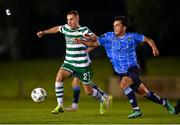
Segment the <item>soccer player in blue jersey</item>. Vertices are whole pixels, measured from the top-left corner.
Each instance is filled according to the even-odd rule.
[[[79,23],[79,15],[78,11],[74,10],[72,10],[67,13],[67,24],[62,25],[53,27],[49,29],[37,32],[38,37],[40,38],[44,36],[44,35],[57,33],[59,32],[65,35],[66,45],[66,56],[64,62],[60,68],[57,74],[55,84],[55,91],[57,99],[57,104],[56,108],[51,113],[56,114],[64,112],[63,100],[64,90],[64,80],[68,78],[73,75],[75,75],[80,79],[83,84],[83,87],[85,91],[85,93],[97,99],[100,103],[100,114],[104,114],[106,110],[106,100],[102,95],[97,89],[92,88],[92,80],[91,82],[92,76],[92,72],[90,63],[88,59],[88,54],[86,51],[86,46],[82,44],[76,44],[75,41],[76,38],[82,38],[84,34],[88,34],[92,37],[94,36],[94,32],[93,34],[88,27],[82,26]]]
[[[135,96],[135,92],[136,92],[141,95],[154,102],[160,104],[166,108],[171,114],[175,114],[175,109],[171,105],[167,99],[160,98],[159,96],[150,90],[147,89],[139,77],[140,77],[140,67],[139,67],[136,55],[136,48],[137,44],[142,43],[146,43],[152,48],[152,52],[154,56],[158,56],[159,52],[153,40],[141,34],[137,33],[126,32],[126,31],[130,24],[130,21],[128,17],[124,16],[115,16],[113,24],[114,32],[108,32],[101,36],[96,39],[91,40],[92,38],[87,35],[86,38],[88,40],[78,39],[77,39],[76,43],[82,43],[88,46],[97,46],[99,45],[104,47],[108,57],[112,64],[115,71],[119,76],[121,80],[120,81],[120,87],[123,91],[124,93],[127,97],[132,107],[133,111],[128,117],[129,118],[134,118],[139,117],[143,114],[142,113],[139,107]]]

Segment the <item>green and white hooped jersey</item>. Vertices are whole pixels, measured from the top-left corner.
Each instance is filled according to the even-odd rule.
[[[76,44],[75,41],[76,38],[82,38],[84,34],[91,34],[89,35],[94,34],[86,27],[81,27],[81,26],[77,29],[70,29],[70,27],[66,24],[64,25],[63,25],[59,27],[59,31],[65,35],[66,45],[66,54],[65,58],[64,63],[66,63],[78,68],[84,68],[88,66],[89,66],[90,62],[88,53],[85,51],[87,47],[83,44]]]

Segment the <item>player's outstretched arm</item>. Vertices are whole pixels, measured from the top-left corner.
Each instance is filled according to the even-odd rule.
[[[147,37],[145,37],[144,39],[144,43],[145,42],[152,48],[152,52],[154,56],[158,56],[159,54],[159,52],[153,40]]]
[[[98,42],[96,41],[90,40],[86,40],[79,38],[78,37],[75,41],[76,44],[83,44],[90,47],[97,47],[98,46]]]
[[[41,31],[39,31],[37,32],[37,36],[40,38],[47,34],[53,34],[58,32],[59,30],[59,26],[54,26],[56,27],[53,27],[49,29]]]
[[[88,53],[95,49],[97,46],[95,47],[88,47],[86,50],[87,54]]]
[[[90,34],[92,35],[87,34],[83,34],[85,35],[83,37],[88,40],[96,41],[98,38],[95,34]]]

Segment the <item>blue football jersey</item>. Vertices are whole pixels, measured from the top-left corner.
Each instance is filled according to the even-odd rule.
[[[125,33],[122,37],[118,37],[113,33],[115,32],[108,32],[103,35],[99,37],[98,38],[99,45],[103,46],[105,48],[107,55],[111,62],[115,71],[120,74],[122,73],[126,73],[129,67],[137,65],[138,66],[139,66],[137,61],[136,50],[137,44],[143,42],[144,40],[144,35],[136,33]]]

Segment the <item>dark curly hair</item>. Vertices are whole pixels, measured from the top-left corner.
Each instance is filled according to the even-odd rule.
[[[121,21],[123,25],[127,27],[128,29],[131,25],[131,22],[129,17],[125,16],[122,16],[118,15],[114,17],[114,21]]]

